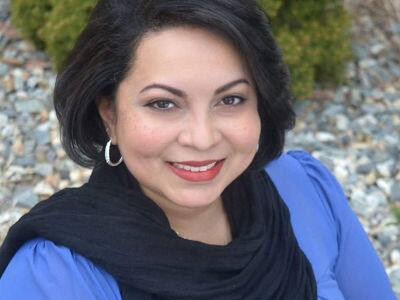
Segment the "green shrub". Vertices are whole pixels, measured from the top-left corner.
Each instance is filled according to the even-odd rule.
[[[12,21],[16,27],[20,29],[23,36],[28,39],[32,40],[38,48],[43,49],[47,52],[53,61],[56,71],[60,67],[67,54],[72,47],[77,37],[86,24],[90,12],[97,0],[13,0],[11,3]]]
[[[337,84],[343,80],[345,63],[351,56],[349,36],[350,21],[339,0],[258,0],[270,16],[275,35],[284,54],[285,61],[289,66],[292,77],[292,87],[296,96],[302,98],[309,96],[316,83],[325,86]],[[73,46],[75,40],[84,26],[91,9],[97,0],[11,0],[12,21],[21,31],[23,36],[31,40],[41,49],[45,49],[53,61],[56,69],[60,67],[63,60],[68,52]]]
[[[350,18],[339,0],[304,0],[300,1],[292,0],[284,0],[272,22],[274,32],[283,51],[285,60],[289,66],[292,77],[293,89],[298,98],[307,97],[312,91],[316,82],[324,87],[341,83],[344,79],[346,61],[351,58],[350,37]]]
[[[398,206],[392,206],[391,208],[392,212],[396,218],[398,224],[400,224],[400,207]]]
[[[50,0],[34,0],[30,1],[24,0],[11,0],[12,21],[15,26],[21,30],[22,35],[26,38],[31,40],[35,43],[38,48],[43,49],[45,48],[45,43],[43,39],[39,37],[38,33],[42,27],[46,24],[48,14],[52,11],[53,7]]]
[[[40,37],[46,43],[46,50],[55,63],[57,69],[60,67],[62,62],[68,53],[72,48],[77,37],[84,27],[87,21],[91,10],[95,4],[95,0],[52,0],[54,7],[51,13],[47,15],[47,19],[38,33]]]

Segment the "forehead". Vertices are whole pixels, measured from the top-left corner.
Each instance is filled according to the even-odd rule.
[[[197,77],[218,78],[222,76],[237,77],[247,77],[246,65],[239,53],[231,43],[219,35],[198,27],[184,26],[186,27],[176,27],[164,29],[156,32],[151,32],[141,39],[136,50],[134,63],[130,73],[139,80],[150,80],[155,76],[161,79],[177,76],[181,77],[186,75],[190,77]]]

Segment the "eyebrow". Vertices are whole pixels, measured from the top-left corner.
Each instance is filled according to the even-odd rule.
[[[186,98],[187,94],[183,91],[172,87],[167,85],[155,83],[145,87],[145,88],[140,91],[140,93],[142,93],[150,89],[154,89],[155,88],[159,89],[163,89],[179,97]],[[243,78],[241,78],[228,83],[220,87],[215,90],[214,95],[215,96],[226,91],[239,84],[244,83],[250,85],[249,81]]]

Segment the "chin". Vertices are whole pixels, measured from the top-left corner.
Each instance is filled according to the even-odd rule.
[[[220,194],[208,194],[196,195],[196,193],[191,192],[193,193],[187,192],[189,193],[180,194],[180,195],[175,192],[174,197],[170,198],[170,201],[177,205],[181,207],[190,208],[197,208],[206,207],[210,205],[216,201],[220,196]]]

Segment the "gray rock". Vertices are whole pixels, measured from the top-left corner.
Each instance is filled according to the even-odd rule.
[[[390,193],[390,197],[389,199],[394,202],[400,202],[400,182],[396,182],[392,185]]]
[[[354,53],[357,58],[363,60],[369,57],[369,53],[368,49],[360,45],[354,44],[352,45],[353,51]]]
[[[31,94],[32,94],[33,99],[38,100],[48,109],[52,108],[52,95],[45,92],[41,89],[34,89]]]
[[[349,119],[343,114],[339,114],[335,116],[336,122],[336,126],[338,130],[343,131],[347,130],[349,127],[349,123],[350,125]]]
[[[335,165],[335,162],[330,158],[327,156],[323,155],[319,157],[319,160],[327,167],[328,167],[329,170],[333,170]]]
[[[377,44],[376,44],[370,48],[370,52],[374,55],[379,55],[382,51],[386,49],[386,45],[382,44],[383,43],[379,43]]]
[[[0,113],[0,128],[1,128],[5,127],[8,122],[8,116],[2,113]]]
[[[350,93],[351,97],[350,95],[351,99],[350,97],[352,103],[357,104],[361,102],[362,100],[362,94],[360,89],[356,87],[352,89]]]
[[[357,174],[353,173],[352,173],[348,175],[347,183],[342,187],[345,189],[349,189],[351,184],[352,185],[353,185],[357,183],[358,181],[359,183],[359,176]]]
[[[377,123],[375,118],[374,116],[375,114],[384,112],[386,109],[385,107],[377,103],[366,103],[362,105],[361,109],[364,114],[364,118],[368,118],[370,119],[374,118],[375,120],[374,124],[375,123]]]
[[[393,33],[397,33],[400,34],[400,22],[396,23],[395,22],[391,22],[389,26],[389,29],[388,30]]]
[[[383,137],[384,142],[388,145],[397,146],[397,147],[399,146],[399,142],[400,140],[398,134],[397,134],[392,131],[387,134],[386,133]]]
[[[60,177],[60,179],[65,180],[69,180],[70,178],[70,171],[67,169],[62,169],[59,171]]]
[[[35,165],[35,158],[34,154],[25,154],[23,157],[19,157],[15,159],[14,164],[19,166],[26,167],[30,167]]]
[[[3,141],[4,142],[0,144],[0,159],[2,158],[6,160],[10,156],[11,150],[11,144],[7,142]],[[1,162],[0,164],[1,166]]]
[[[48,125],[44,126],[40,125],[35,132],[35,139],[37,144],[39,145],[43,145],[49,143],[50,143],[49,127]]]
[[[24,90],[25,88],[25,80],[18,76],[14,77],[14,85],[16,90]]]
[[[381,243],[382,247],[382,248],[387,249],[389,245],[391,245],[393,242],[394,237],[390,234],[388,234],[388,233],[384,231],[377,236],[377,240]]]
[[[29,139],[24,142],[24,153],[26,154],[30,154],[34,153],[34,152],[36,148],[36,144],[35,140],[31,140]]]
[[[38,163],[40,164],[36,164],[34,170],[35,173],[42,176],[47,176],[52,174],[53,170],[53,166],[51,164],[47,163]]]
[[[33,191],[33,187],[18,187],[16,191],[13,198],[14,203],[19,207],[31,208],[39,202],[39,198],[38,197]]]
[[[3,57],[8,58],[16,58],[18,55],[18,50],[16,49],[8,49],[10,48],[3,50]]]
[[[37,87],[39,82],[39,80],[35,77],[29,77],[26,84],[28,88],[33,89]]]
[[[395,77],[396,77],[400,78],[400,66],[396,64],[389,64],[390,71],[391,71],[394,76]]]
[[[372,151],[371,154],[371,158],[374,162],[378,163],[382,163],[393,160],[394,159],[390,156],[388,155],[390,154],[384,151]]]
[[[393,264],[400,265],[400,249],[393,249],[390,254],[390,258]]]
[[[370,89],[372,85],[372,83],[369,75],[368,75],[364,72],[360,72],[359,81],[361,82],[361,86],[366,90]]]
[[[10,0],[1,0],[0,3],[0,21],[4,21],[8,18],[9,14]]]
[[[9,68],[7,64],[1,63],[0,64],[0,77],[2,77],[6,76],[9,72]]]
[[[352,141],[352,137],[346,134],[346,135],[341,136],[340,139],[340,143],[343,147],[347,147],[350,146],[350,145]]]
[[[378,89],[373,89],[370,94],[369,97],[375,100],[380,100],[385,99],[386,95],[382,90]]]
[[[51,147],[47,153],[47,157],[48,161],[54,161],[57,157],[57,155],[55,151],[54,152],[54,148],[53,150]]]
[[[375,170],[375,166],[372,162],[368,162],[357,166],[356,171],[357,173],[364,174],[368,174]]]
[[[375,206],[377,207],[379,206],[383,206],[387,204],[387,199],[384,193],[378,189],[374,189],[370,192],[369,192],[366,199],[368,203],[372,203],[374,207]]]
[[[393,157],[393,159],[398,161],[397,166],[399,169],[400,167],[400,149],[397,143],[396,145],[393,144],[389,144],[386,149],[387,153],[392,157]],[[398,140],[400,140],[400,137],[398,137]]]
[[[49,184],[44,181],[43,181],[41,182],[40,182],[35,186],[34,191],[37,195],[44,196],[51,196],[55,192],[53,187]]]
[[[5,104],[4,106],[5,108],[7,104],[4,103],[6,102],[6,92],[4,90],[0,90],[0,104],[4,104],[3,103]]]
[[[357,214],[362,216],[368,219],[372,217],[371,210],[364,209],[366,208],[366,203],[365,198],[366,200],[366,194],[363,188],[353,187],[351,192],[350,195],[351,202],[350,203],[353,209]]]
[[[390,278],[390,281],[392,285],[394,292],[396,293],[397,299],[400,299],[400,267],[397,265],[394,266],[396,267],[389,268],[388,267],[387,272]]]
[[[376,66],[377,63],[375,59],[369,58],[365,58],[367,59],[364,59],[359,62],[359,66],[364,69],[372,68],[372,67]]]
[[[11,125],[13,124],[6,124],[4,127],[0,128],[0,135],[6,139],[6,140],[10,141],[14,140],[15,136],[15,130],[14,126]]]
[[[15,103],[15,107],[18,112],[35,113],[39,113],[45,109],[43,103],[37,100],[29,100],[25,101],[18,101]]]
[[[385,195],[389,196],[389,200],[390,200],[390,196],[392,189],[392,188],[394,184],[393,180],[385,178],[386,179],[381,178],[376,181],[377,186],[385,193]]]
[[[326,132],[318,132],[316,135],[316,139],[321,142],[326,143],[334,142],[336,141],[336,137],[332,133]]]
[[[393,174],[395,170],[395,163],[393,160],[390,160],[377,164],[376,168],[379,173],[384,177],[391,177]]]
[[[343,105],[333,104],[325,108],[325,109],[322,114],[322,116],[326,117],[327,116],[335,116],[335,115],[343,113],[344,109]]]

